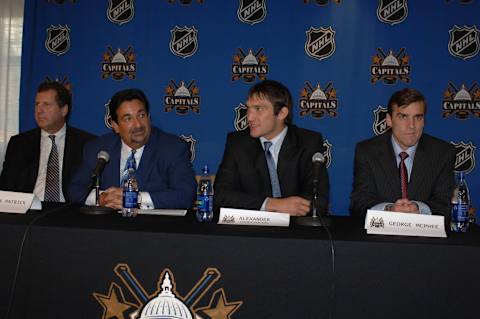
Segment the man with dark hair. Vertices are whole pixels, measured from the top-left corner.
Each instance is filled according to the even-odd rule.
[[[324,153],[322,134],[316,132],[296,127],[292,122],[292,98],[288,89],[281,83],[271,80],[266,80],[253,86],[248,92],[247,107],[247,118],[249,127],[244,131],[228,133],[223,159],[217,173],[214,186],[215,195],[214,200],[216,209],[226,207],[281,212],[293,215],[306,215],[310,210],[313,185],[312,156],[317,152]],[[328,207],[329,185],[327,170],[323,165],[320,174],[319,205],[322,212],[326,211]]]
[[[151,125],[148,100],[143,92],[137,89],[128,89],[117,92],[111,99],[109,105],[109,112],[112,119],[112,125],[114,132],[102,136],[86,145],[82,165],[69,189],[72,199],[77,202],[84,202],[88,204],[94,204],[94,196],[93,192],[86,198],[90,183],[90,177],[95,167],[98,153],[103,150],[110,154],[110,161],[106,166],[101,177],[101,185],[102,191],[99,199],[100,205],[117,209],[122,209],[122,181],[127,171],[127,162],[132,160],[135,164],[137,181],[141,196],[141,208],[191,208],[195,200],[196,184],[194,172],[190,161],[188,144],[176,136],[167,133]]]
[[[450,211],[450,201],[454,186],[454,171],[455,152],[454,147],[448,143],[424,133],[423,132],[427,108],[424,96],[417,90],[406,88],[394,93],[388,102],[387,124],[392,131],[357,144],[355,153],[354,180],[350,207],[353,215],[365,215],[368,209],[398,212],[448,215]]]
[[[70,201],[66,191],[67,186],[80,164],[83,147],[86,142],[94,138],[95,136],[66,124],[72,107],[72,100],[70,92],[60,82],[49,81],[39,84],[35,100],[35,121],[39,127],[11,137],[7,149],[0,180],[0,189],[4,190],[34,193],[41,201],[58,202]]]

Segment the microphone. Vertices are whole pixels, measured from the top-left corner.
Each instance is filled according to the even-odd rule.
[[[96,166],[91,176],[91,180],[93,181],[100,177],[105,167],[105,166],[109,161],[110,157],[107,151],[101,150],[97,155],[97,161]]]
[[[317,152],[312,156],[313,174],[313,184],[316,185],[318,184],[320,180],[320,176],[321,168],[325,161],[325,157],[322,153],[318,152]]]

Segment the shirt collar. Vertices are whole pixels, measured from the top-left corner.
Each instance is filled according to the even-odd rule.
[[[41,129],[41,136],[44,137],[48,138],[51,135],[55,135],[56,139],[61,138],[66,135],[66,123],[64,123],[64,124],[60,130],[52,134],[45,131],[46,130]]]
[[[264,147],[264,142],[269,141],[273,144],[272,145],[271,147],[275,149],[277,146],[282,145],[284,139],[286,135],[288,130],[288,126],[284,126],[286,127],[276,136],[273,139],[269,140],[264,137],[260,137],[260,142],[261,140],[262,147]]]
[[[418,142],[414,145],[410,147],[405,150],[403,150],[397,142],[392,133],[391,138],[391,143],[393,147],[394,152],[396,156],[402,152],[406,152],[409,156],[410,159],[413,159],[415,155],[417,147],[418,147]]]

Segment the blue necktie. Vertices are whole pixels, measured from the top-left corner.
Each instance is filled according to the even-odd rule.
[[[137,169],[135,157],[136,150],[132,149],[131,152],[131,153],[126,162],[125,165],[122,175],[121,180],[121,187],[124,184],[128,176],[128,170],[130,167],[134,169],[135,170]]]
[[[264,142],[265,151],[265,155],[267,162],[270,178],[272,191],[272,195],[274,198],[278,198],[282,196],[281,193],[278,177],[275,163],[272,155],[270,151],[269,152],[271,145],[272,147],[272,142],[268,141]]]

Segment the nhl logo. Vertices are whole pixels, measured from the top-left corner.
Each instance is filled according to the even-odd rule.
[[[328,114],[332,117],[336,117],[337,115],[338,102],[336,90],[333,88],[332,83],[328,83],[325,89],[321,89],[320,84],[317,83],[317,87],[314,87],[307,81],[305,86],[301,93],[301,97],[299,101],[300,112],[300,116],[304,116],[310,114],[314,118],[319,119],[323,117]]]
[[[236,131],[241,131],[245,130],[248,126],[247,112],[247,108],[243,103],[239,103],[239,104],[235,109],[235,115],[234,126]]]
[[[189,109],[195,113],[200,113],[200,101],[199,90],[198,86],[195,86],[195,82],[193,79],[186,87],[184,81],[180,81],[180,85],[176,85],[175,81],[171,80],[169,85],[166,87],[165,91],[167,95],[164,98],[165,112],[170,112],[175,108],[177,114],[184,115],[188,113]]]
[[[70,30],[67,25],[63,26],[59,25],[60,26],[55,26],[51,25],[51,27],[47,28],[47,38],[45,42],[45,46],[48,52],[55,54],[59,56],[65,53],[69,50],[70,46]]]
[[[456,57],[464,59],[464,60],[475,56],[479,51],[480,46],[479,39],[479,31],[475,26],[469,27],[465,26],[461,27],[461,28],[455,25],[449,32],[450,37],[448,45],[448,49],[451,54]]]
[[[112,129],[112,118],[109,111],[109,107],[110,99],[108,102],[104,104],[105,109],[104,122],[105,126],[110,129]]]
[[[324,154],[325,161],[325,165],[327,169],[330,166],[332,159],[331,153],[332,145],[327,139],[324,139],[323,145],[324,149],[323,156]]]
[[[456,152],[455,166],[454,170],[457,172],[463,171],[467,174],[473,170],[475,166],[475,151],[476,147],[471,142],[467,144],[462,141],[458,143],[450,142],[455,146]]]
[[[107,10],[107,17],[112,23],[116,23],[120,25],[131,21],[134,15],[134,0],[109,0],[109,6]]]
[[[253,25],[257,23],[261,22],[265,19],[267,10],[266,7],[266,0],[239,0],[239,7],[237,11],[237,15],[240,21],[247,24]]]
[[[449,83],[448,87],[444,93],[444,98],[442,106],[443,112],[443,117],[446,118],[454,114],[457,118],[463,120],[468,118],[470,113],[480,119],[480,90],[476,82],[468,89],[464,83],[459,90],[453,83]]]
[[[194,27],[189,28],[185,26],[181,28],[177,26],[171,31],[170,49],[173,54],[183,58],[189,57],[196,53],[198,46],[197,36],[198,32]]]
[[[324,28],[315,28],[311,27],[306,33],[307,38],[305,44],[305,51],[307,55],[315,59],[321,60],[330,57],[335,51],[335,32],[332,27]]]
[[[395,84],[398,79],[406,83],[410,83],[410,77],[411,69],[409,63],[409,56],[405,52],[404,48],[401,49],[398,54],[394,54],[392,50],[390,50],[388,55],[384,53],[381,48],[377,48],[378,53],[372,58],[371,75],[371,83],[374,84],[378,81],[382,79],[385,84]]]
[[[388,109],[379,105],[376,110],[373,111],[374,115],[374,121],[372,127],[375,135],[381,135],[389,130],[390,130],[386,122],[386,117],[388,113]]]
[[[405,20],[408,14],[407,0],[379,0],[377,11],[377,16],[380,21],[387,23],[392,25],[400,23]]]
[[[190,160],[192,163],[195,159],[196,152],[195,151],[196,140],[192,135],[188,135],[188,136],[182,134],[181,136],[180,134],[181,139],[182,139],[187,143],[188,143],[190,156]]]

